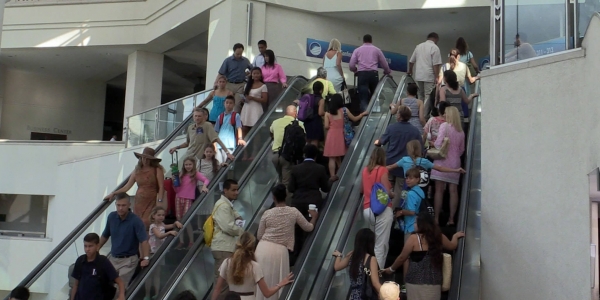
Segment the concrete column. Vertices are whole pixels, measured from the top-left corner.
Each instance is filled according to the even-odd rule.
[[[164,55],[142,51],[137,51],[129,55],[128,62],[126,90],[124,114],[125,118],[138,113],[155,107],[161,104],[162,83],[163,71],[163,63]]]
[[[231,56],[233,52],[233,45],[236,43],[242,43],[245,48],[244,55],[252,62],[253,56],[259,53],[256,45],[259,40],[264,39],[265,31],[265,16],[266,4],[258,2],[253,2],[253,9],[251,25],[250,44],[248,46],[248,4],[252,1],[236,0],[227,0],[210,9],[210,18],[208,42],[209,46],[207,56],[206,84],[207,88],[212,85],[217,75],[223,61],[227,56]]]
[[[5,71],[5,67],[2,67],[0,71],[0,123],[1,125],[1,120],[3,107],[4,93]],[[4,14],[4,10],[6,1],[4,0],[0,0],[0,43],[2,38],[2,33]],[[2,138],[1,135],[0,138]]]

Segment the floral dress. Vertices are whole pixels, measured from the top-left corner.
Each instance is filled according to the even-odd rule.
[[[359,266],[359,270],[357,278],[353,279],[350,277],[351,286],[351,290],[349,300],[361,300],[362,298],[362,286],[364,279],[365,274],[364,273],[364,265],[362,261]],[[353,261],[349,260],[349,265],[351,265]]]

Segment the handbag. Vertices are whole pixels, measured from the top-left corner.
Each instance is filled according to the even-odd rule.
[[[370,254],[367,258],[366,263],[364,266],[363,273],[363,278],[361,295],[361,299],[366,300],[378,300],[378,294],[373,286],[372,282],[371,281],[371,272],[370,268],[372,256]],[[378,275],[381,276],[381,274]]]
[[[344,115],[344,126],[343,130],[346,147],[348,147],[351,143],[353,139],[355,134],[347,114],[346,108],[342,108]]]
[[[427,150],[427,156],[434,160],[442,160],[446,158],[448,152],[449,144],[449,138],[444,136],[442,144],[440,148],[437,148],[433,147]]]
[[[471,76],[476,76],[477,74],[477,73],[472,63],[471,62],[472,57],[473,59],[472,53],[469,51],[467,55],[467,62],[466,64],[469,70]]]
[[[449,290],[451,286],[452,266],[452,259],[451,255],[447,253],[443,253],[443,258],[442,273],[443,277],[442,284],[442,291],[445,291],[444,292]]]

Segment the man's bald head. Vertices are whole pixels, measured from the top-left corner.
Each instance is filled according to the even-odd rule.
[[[297,109],[295,105],[288,105],[286,109],[286,115],[291,116],[295,118],[296,118],[297,114]]]

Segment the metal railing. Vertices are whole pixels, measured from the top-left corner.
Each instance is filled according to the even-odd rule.
[[[126,143],[126,147],[130,147],[153,142],[164,139],[168,135],[192,113],[194,108],[207,98],[212,89],[210,89],[186,96],[128,117],[125,126],[126,130],[124,140]],[[210,110],[212,107],[212,101],[204,107]]]

